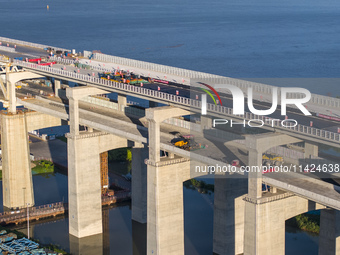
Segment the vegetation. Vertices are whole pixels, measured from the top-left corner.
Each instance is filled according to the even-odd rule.
[[[49,161],[45,160],[40,160],[38,161],[34,161],[32,162],[36,165],[33,169],[32,167],[32,173],[33,175],[38,174],[47,174],[54,173],[55,168],[53,163]],[[0,170],[0,179],[2,179],[2,170]]]
[[[302,214],[288,220],[287,223],[288,224],[292,226],[296,227],[302,230],[314,233],[319,233],[320,229],[320,215],[312,214]]]
[[[33,174],[54,173],[54,164],[52,162],[45,160],[38,160],[40,161],[35,161],[33,162],[37,165],[32,169]]]
[[[184,181],[184,186],[188,188],[195,189],[196,189],[201,193],[206,194],[204,193],[214,192],[214,185],[212,184],[208,184],[203,181],[201,181],[194,179],[192,179],[185,182]]]
[[[116,161],[121,162],[126,161],[130,162],[132,161],[132,157],[131,148],[127,147],[128,148],[121,148],[109,151],[108,154],[108,160],[111,161]]]

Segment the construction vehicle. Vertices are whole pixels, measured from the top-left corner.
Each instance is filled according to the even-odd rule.
[[[262,157],[262,164],[266,166],[279,166],[283,164],[283,157],[273,153],[264,153]]]
[[[206,148],[200,144],[198,144],[195,140],[193,135],[179,135],[179,137],[174,139],[171,141],[173,145],[179,148],[190,151],[191,150],[199,149],[202,148]]]

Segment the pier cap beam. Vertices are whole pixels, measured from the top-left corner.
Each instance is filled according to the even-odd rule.
[[[84,86],[80,86],[82,87],[67,88],[66,90],[66,94],[67,98],[75,100],[78,100],[86,96],[93,95],[101,94],[105,94],[110,93],[110,92],[100,89],[94,87]]]
[[[259,168],[262,164],[262,154],[269,149],[273,147],[287,144],[300,142],[302,140],[284,134],[276,133],[264,133],[266,134],[252,135],[246,136],[246,146],[249,152],[248,163],[249,166],[258,166]],[[250,171],[248,177],[248,197],[259,198],[262,196],[262,170],[256,171]]]
[[[66,91],[66,95],[69,100],[70,120],[70,133],[73,135],[79,135],[79,107],[78,100],[82,98],[91,95],[102,94],[109,93],[109,92],[96,88],[87,86],[83,86],[81,87],[67,88]]]
[[[153,162],[160,162],[160,123],[165,120],[169,118],[174,117],[185,115],[189,115],[190,113],[189,111],[174,107],[170,106],[163,106],[165,107],[151,108],[146,109],[146,118],[149,122],[148,134],[149,146],[149,159]]]
[[[181,116],[185,115],[189,115],[190,113],[189,111],[171,106],[163,106],[165,107],[149,108],[146,111],[146,118],[151,121],[154,121],[159,123],[169,118]]]

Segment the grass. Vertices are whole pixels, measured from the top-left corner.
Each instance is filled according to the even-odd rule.
[[[41,160],[37,161],[33,161],[33,162],[36,166],[33,168],[32,169],[32,173],[33,175],[40,174],[47,174],[54,173],[54,164],[52,162],[45,160]],[[2,179],[2,170],[0,170],[0,179]]]
[[[40,161],[35,161],[33,162],[37,165],[32,169],[33,174],[38,174],[53,173],[54,171],[54,164],[52,162],[45,160],[38,160]]]
[[[287,224],[300,229],[306,231],[319,234],[320,228],[320,215],[310,214],[302,214],[295,217],[288,220],[287,219]]]

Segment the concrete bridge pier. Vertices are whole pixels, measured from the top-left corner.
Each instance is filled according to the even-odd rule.
[[[184,220],[183,197],[183,180],[188,179],[190,168],[190,161],[181,158],[170,160],[166,160],[155,163],[148,160],[147,162],[148,166],[148,184],[147,189],[148,193],[147,202],[147,255],[159,255],[163,254],[172,255],[184,255]]]
[[[312,157],[313,155],[313,157],[317,157],[318,155],[318,145],[311,143],[305,142],[304,153],[305,158],[308,159]]]
[[[190,163],[187,159],[179,158],[170,159],[166,157],[160,159],[160,123],[167,118],[190,114],[187,111],[173,107],[165,106],[167,107],[150,108],[146,110],[146,117],[149,122],[149,158],[147,161],[147,255],[160,255],[164,254],[171,255],[184,255],[184,226],[183,203],[183,181],[190,178]]]
[[[59,93],[58,93],[61,88],[61,80],[55,79],[54,80],[54,89],[55,97],[59,97]]]
[[[262,153],[272,147],[290,143],[295,143],[301,141],[297,139],[286,135],[273,133],[271,134],[264,134],[249,136],[246,137],[246,145],[249,155],[248,160],[248,165],[254,168],[248,174],[248,193],[245,199],[245,224],[244,247],[244,255],[269,255],[273,254],[278,255],[285,255],[285,223],[286,217],[284,208],[287,207],[286,200],[282,200],[280,195],[272,192],[273,196],[278,198],[271,202],[262,197],[262,171],[261,167],[262,163]]]
[[[201,117],[201,127],[202,131],[206,129],[211,129],[213,124],[212,121],[212,119],[203,115]]]
[[[33,187],[30,157],[28,138],[26,118],[23,112],[19,112],[18,114],[2,113],[1,124],[2,162],[3,167],[2,171],[3,175],[3,206],[9,208],[21,208],[26,207],[27,203],[31,206],[34,206],[34,200]]]
[[[139,144],[135,143],[135,145],[132,149],[132,220],[136,221],[140,223],[147,223],[147,166],[144,161],[148,158],[149,151],[147,145]]]
[[[213,239],[213,250],[214,254],[222,255],[243,254],[244,230],[244,219],[245,201],[243,200],[244,196],[247,192],[247,184],[248,180],[245,178],[233,178],[227,175],[223,176],[218,175],[215,179],[214,198],[214,216]]]
[[[319,255],[340,255],[340,212],[336,210],[332,209],[323,209],[321,211],[319,241]]]
[[[107,135],[100,132],[79,132],[79,114],[78,103],[79,99],[85,96],[93,94],[102,94],[102,91],[94,88],[83,87],[67,88],[66,94],[69,99],[70,119],[70,132],[67,136],[68,158],[69,216],[69,233],[77,238],[81,238],[102,233],[102,213],[101,192],[100,153],[104,152],[108,150],[122,147],[126,147],[127,143],[126,139],[121,138],[111,135]]]
[[[118,105],[119,111],[120,111],[124,112],[125,108],[126,106],[127,108],[127,100],[126,95],[122,95],[118,94]]]

